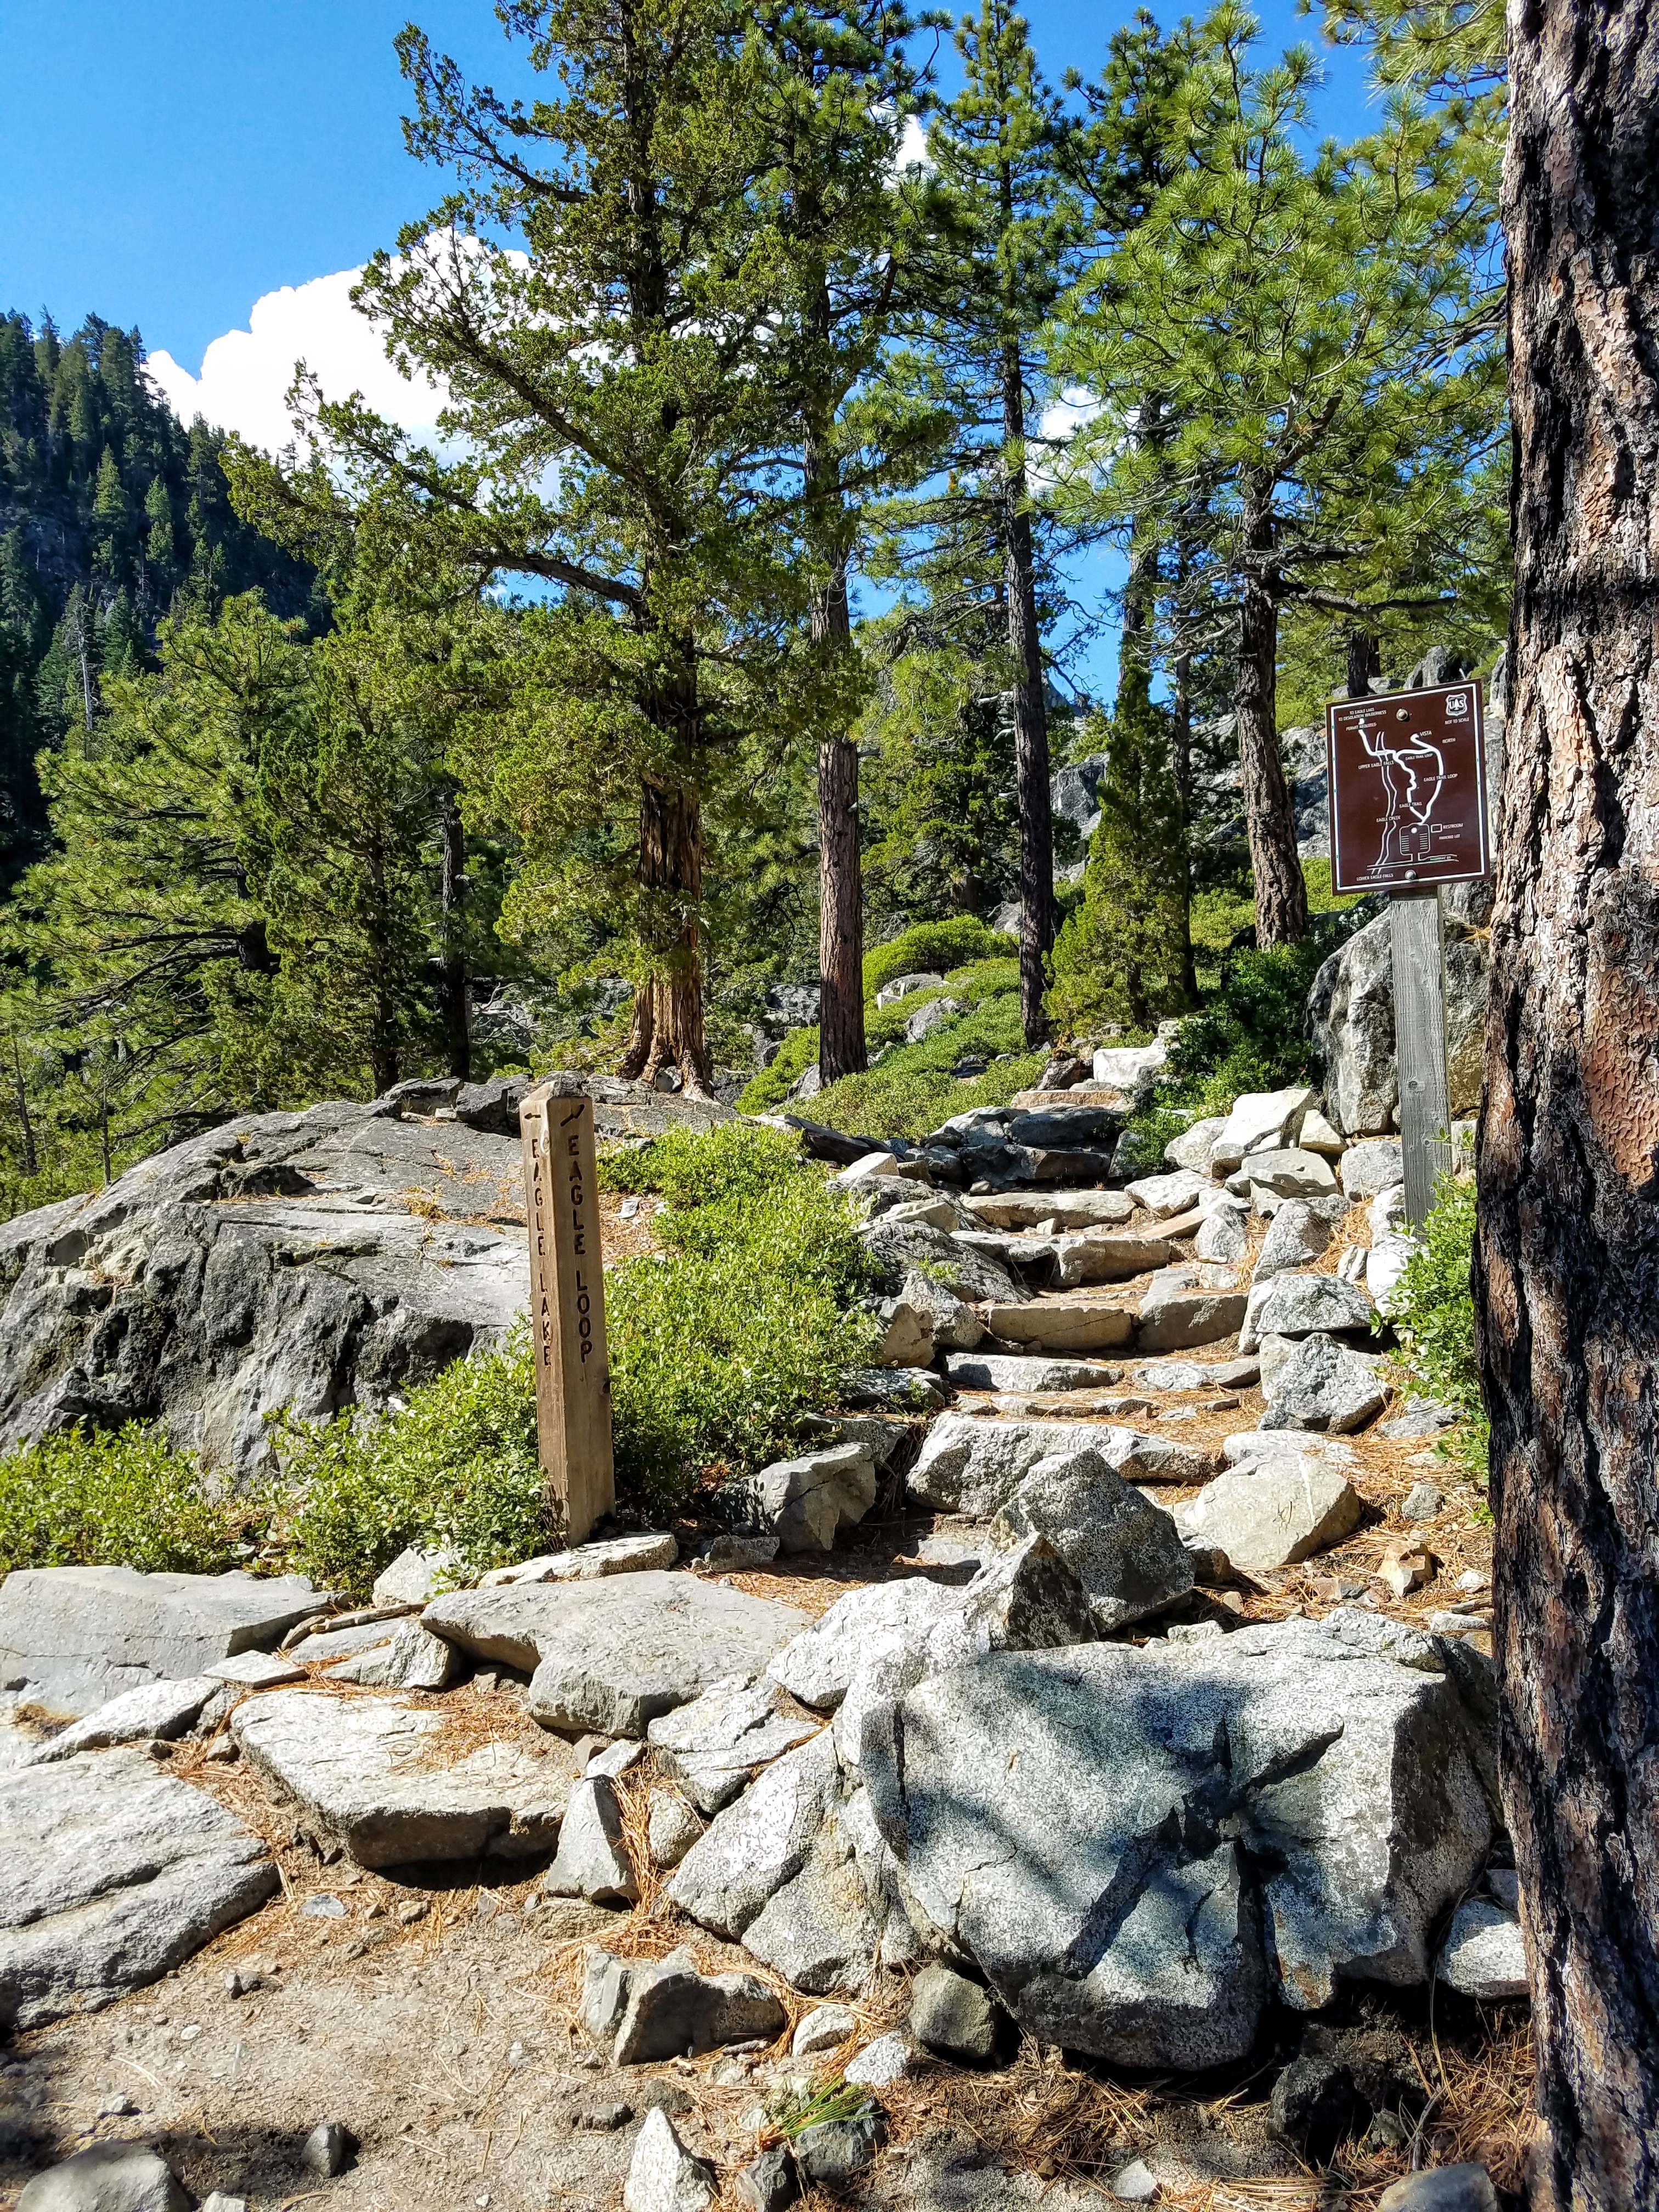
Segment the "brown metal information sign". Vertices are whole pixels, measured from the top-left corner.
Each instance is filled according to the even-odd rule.
[[[1443,884],[1483,878],[1490,870],[1481,690],[1471,682],[1337,702],[1327,707],[1333,888],[1339,893],[1428,890]]]

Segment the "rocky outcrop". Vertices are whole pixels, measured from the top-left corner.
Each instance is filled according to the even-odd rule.
[[[1395,1053],[1390,915],[1386,910],[1349,939],[1322,965],[1310,994],[1308,1010],[1314,1041],[1324,1063],[1326,1115],[1348,1138],[1387,1133],[1394,1127],[1400,1099]],[[1489,963],[1486,942],[1473,916],[1484,918],[1489,904],[1489,885],[1457,886],[1443,894],[1445,1004],[1449,1105],[1454,1116],[1470,1115],[1480,1105]]]
[[[238,1571],[215,1576],[137,1572],[126,1567],[103,1565],[15,1570],[0,1583],[0,1689],[20,1690],[37,1710],[58,1717],[88,1714],[118,1693],[164,1680],[191,1677],[239,1653],[271,1650],[289,1629],[326,1602],[307,1578],[296,1575],[263,1580]]]
[[[598,1582],[501,1588],[458,1593],[437,1600],[422,1616],[428,1631],[477,1656],[531,1670],[530,1711],[543,1725],[553,1729],[642,1739],[650,1722],[690,1702],[723,1679],[757,1673],[807,1623],[796,1608],[683,1575],[649,1571]]]
[[[174,1443],[236,1477],[255,1476],[273,1463],[266,1414],[287,1408],[307,1420],[355,1405],[374,1410],[506,1329],[528,1301],[518,1111],[522,1080],[466,1085],[449,1079],[405,1084],[369,1105],[327,1101],[301,1113],[245,1116],[137,1164],[105,1189],[18,1216],[0,1231],[0,1448],[84,1420],[100,1427],[160,1420]],[[675,1122],[729,1119],[726,1108],[659,1095],[616,1079],[584,1078],[602,1136],[650,1135]]]
[[[1122,2064],[1203,2068],[1244,2055],[1271,1993],[1303,2011],[1328,2004],[1342,1981],[1424,1982],[1435,1921],[1482,1864],[1492,1832],[1474,1717],[1429,1638],[1358,1612],[1342,1611],[1319,1623],[1295,1621],[1187,1643],[996,1654],[927,1679],[865,1720],[863,1773],[872,1809],[894,1858],[912,1922],[937,1956],[971,1961],[1028,2033]]]
[[[354,1699],[300,1688],[275,1690],[240,1705],[232,1717],[231,1729],[246,1759],[297,1809],[303,1827],[322,1847],[342,1846],[359,1865],[375,1867],[493,1856],[520,1856],[552,1848],[572,1785],[568,1766],[497,1741],[466,1749],[453,1744],[442,1712],[409,1698]]]
[[[278,1875],[262,1841],[207,1794],[166,1773],[137,1750],[109,1748],[0,1775],[0,2028],[38,2027],[74,2012],[99,2009],[173,1969],[223,1929],[254,1911],[278,1888]]]

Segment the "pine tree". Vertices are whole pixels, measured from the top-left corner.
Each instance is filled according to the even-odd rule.
[[[153,477],[145,495],[144,508],[147,524],[146,556],[152,568],[170,577],[175,560],[175,538],[172,505],[164,479],[159,475]]]
[[[1372,140],[1306,162],[1298,149],[1312,60],[1300,49],[1269,69],[1251,64],[1252,20],[1228,4],[1209,19],[1174,108],[1179,161],[1145,214],[1080,285],[1068,313],[1064,365],[1101,403],[1082,450],[1100,477],[1073,476],[1083,505],[1157,543],[1182,538],[1200,558],[1188,569],[1194,593],[1218,595],[1236,623],[1234,709],[1261,944],[1295,940],[1308,914],[1275,722],[1276,646],[1279,607],[1292,599],[1364,620],[1391,606],[1433,605],[1462,584],[1481,537],[1478,462],[1494,447],[1500,412],[1496,354],[1464,320],[1480,289],[1487,222],[1456,167],[1455,137],[1405,106]],[[1149,392],[1169,417],[1154,429],[1145,417]]]
[[[1164,1015],[1187,1010],[1190,952],[1184,880],[1184,820],[1172,768],[1170,712],[1151,701],[1149,673],[1142,657],[1126,657],[1111,722],[1094,728],[1108,763],[1098,792],[1100,819],[1092,836],[1081,902],[1060,931],[1052,957],[1049,1008],[1062,1031],[1076,1036],[1111,1020],[1145,1031]]]
[[[767,489],[794,434],[767,367],[781,301],[777,273],[746,259],[760,161],[736,14],[715,0],[550,0],[502,11],[541,77],[522,111],[466,83],[412,28],[398,46],[418,105],[410,142],[428,159],[459,162],[468,186],[368,265],[360,295],[402,356],[447,380],[471,457],[453,464],[414,450],[357,407],[321,409],[319,424],[351,462],[365,542],[405,547],[392,558],[544,578],[559,594],[503,656],[523,687],[479,737],[469,769],[533,847],[517,911],[547,927],[569,896],[594,903],[635,939],[634,1024],[622,1066],[647,1080],[674,1065],[694,1091],[712,1077],[703,1016],[705,822],[745,744],[776,748],[817,722],[818,672],[793,628],[805,599],[784,507]],[[263,514],[306,495],[266,483]]]
[[[1079,238],[1078,204],[1064,187],[1062,151],[1068,129],[1060,99],[1041,77],[1023,20],[1001,0],[982,0],[978,17],[963,17],[955,35],[965,82],[957,97],[938,106],[927,143],[937,173],[926,312],[915,323],[919,372],[959,425],[945,489],[917,510],[915,523],[954,543],[971,568],[994,556],[1002,617],[1020,832],[1021,1003],[1027,1043],[1038,1044],[1047,1032],[1042,996],[1054,924],[1053,837],[1036,507],[1028,457],[1031,404],[1047,379],[1038,336],[1068,274],[1068,257]]]
[[[902,123],[917,105],[921,84],[902,43],[915,27],[894,0],[862,0],[817,9],[771,1],[753,12],[751,123],[757,133],[758,234],[748,249],[787,272],[778,331],[767,370],[797,421],[800,485],[798,528],[812,573],[809,620],[830,721],[817,736],[817,783],[820,860],[820,1074],[824,1084],[865,1068],[859,748],[849,730],[868,672],[854,644],[848,582],[868,501],[889,485],[915,480],[943,439],[945,426],[933,409],[907,404],[879,372],[915,239],[916,187],[893,174]]]

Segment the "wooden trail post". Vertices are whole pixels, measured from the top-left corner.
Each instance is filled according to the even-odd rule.
[[[611,1418],[592,1107],[572,1078],[556,1076],[524,1097],[520,1112],[531,1264],[531,1321],[535,1346],[538,1452],[551,1499],[562,1515],[568,1543],[580,1544],[615,1503]]]
[[[1449,1092],[1445,1030],[1442,915],[1438,889],[1395,892],[1390,898],[1392,965],[1406,1212],[1415,1230],[1421,1230],[1433,1205],[1436,1176],[1451,1167]]]
[[[1327,709],[1333,887],[1340,894],[1387,891],[1390,896],[1392,960],[1406,1209],[1413,1227],[1420,1231],[1432,1206],[1436,1175],[1451,1165],[1440,886],[1484,878],[1490,868],[1481,688],[1474,681],[1332,702]]]

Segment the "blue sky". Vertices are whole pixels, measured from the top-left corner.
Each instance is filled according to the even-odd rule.
[[[410,13],[478,80],[513,87],[522,71],[484,0],[0,0],[0,307],[52,313],[69,330],[90,312],[141,332],[179,371],[161,380],[182,413],[201,410],[253,435],[280,417],[280,392],[295,356],[337,361],[344,390],[358,383],[383,407],[371,334],[348,331],[347,284],[315,282],[355,268],[438,196],[441,182],[404,153],[398,125],[404,101],[392,40]],[[1035,43],[1048,74],[1097,68],[1109,29],[1133,12],[1120,0],[1035,0],[1029,11]],[[1320,125],[1346,136],[1364,126],[1361,71],[1352,54],[1328,53]],[[1262,8],[1265,34],[1280,43],[1313,33],[1287,0]],[[249,323],[198,385],[206,349]],[[1097,685],[1109,674],[1109,651],[1089,672]]]

